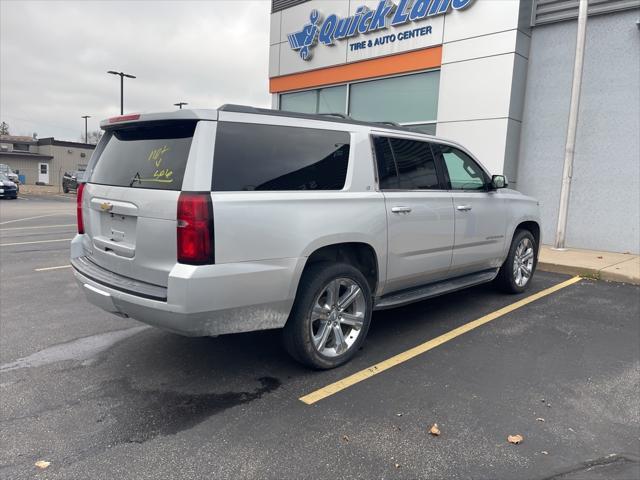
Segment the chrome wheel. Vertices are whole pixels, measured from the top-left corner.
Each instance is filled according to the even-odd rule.
[[[533,273],[534,259],[534,249],[532,241],[528,238],[523,238],[518,245],[515,251],[513,266],[513,275],[514,281],[518,287],[522,287],[526,285],[530,279]]]
[[[310,323],[312,342],[317,352],[324,356],[335,357],[343,354],[353,346],[361,332],[365,318],[367,303],[362,290],[356,282],[349,278],[338,278],[329,282],[321,291],[314,301],[310,314]]]

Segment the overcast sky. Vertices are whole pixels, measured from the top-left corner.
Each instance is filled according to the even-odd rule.
[[[174,110],[173,103],[184,100],[193,108],[215,108],[224,103],[239,103],[269,107],[268,76],[269,0],[139,1],[34,1],[0,0],[0,120],[8,122],[12,134],[29,135],[36,131],[40,138],[52,136],[61,139],[78,141],[84,133],[83,115],[91,115],[89,130],[97,130],[101,119],[119,114],[119,77],[106,74],[107,70],[122,71],[136,75],[137,79],[125,79],[125,113]]]

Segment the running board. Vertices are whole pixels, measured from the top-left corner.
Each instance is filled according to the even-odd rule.
[[[401,306],[442,295],[469,287],[489,282],[493,280],[498,274],[498,268],[490,270],[451,279],[432,284],[411,289],[381,297],[375,301],[374,310],[382,310]]]

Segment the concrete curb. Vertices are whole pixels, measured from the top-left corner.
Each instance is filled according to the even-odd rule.
[[[542,271],[582,276],[606,281],[640,285],[640,257],[635,255],[572,249],[563,252],[553,251],[549,246],[543,246],[540,253],[538,268]]]

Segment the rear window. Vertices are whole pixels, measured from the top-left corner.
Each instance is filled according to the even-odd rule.
[[[195,127],[197,121],[178,121],[176,122],[148,123],[107,132],[105,145],[92,172],[90,182],[97,184],[135,188],[171,190],[181,190],[184,173]]]
[[[226,122],[219,122],[217,129],[214,159],[212,187],[213,191],[232,191],[275,190],[283,191],[298,190],[340,190],[344,187],[348,164],[350,135],[346,132],[292,127]]]

